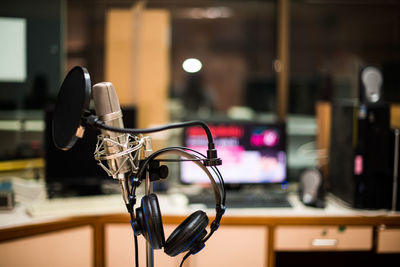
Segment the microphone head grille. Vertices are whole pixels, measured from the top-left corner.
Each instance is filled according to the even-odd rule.
[[[119,100],[114,87],[112,83],[108,82],[102,82],[94,85],[92,91],[96,115],[100,117],[110,113],[120,112],[120,107]]]

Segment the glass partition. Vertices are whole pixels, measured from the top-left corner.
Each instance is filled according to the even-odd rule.
[[[57,94],[62,74],[63,56],[63,16],[64,0],[42,0],[34,1],[20,0],[10,1],[0,1],[0,32],[1,36],[0,55],[0,161],[9,160],[39,158],[43,156],[43,134],[44,128],[43,111],[47,104],[53,102]]]

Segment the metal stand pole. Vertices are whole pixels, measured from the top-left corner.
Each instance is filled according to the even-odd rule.
[[[150,242],[146,242],[146,266],[149,267],[153,267],[154,265],[154,252],[152,247],[151,246]],[[145,185],[146,191],[146,195],[147,195],[153,192],[151,184],[149,177],[149,174],[147,171],[146,176]]]
[[[154,252],[152,247],[151,246],[150,242],[147,241],[146,244],[146,266],[149,267],[153,267],[154,265]],[[149,177],[149,172],[146,172],[145,189],[145,194],[148,195],[153,192],[153,188]],[[146,157],[150,155],[152,152],[152,145],[150,137],[147,137],[145,141],[145,148],[146,146],[145,155]]]
[[[395,139],[394,158],[394,163],[393,178],[393,182],[392,201],[392,211],[395,212],[397,208],[396,206],[397,202],[397,197],[398,177],[398,170],[399,150],[399,137],[400,131],[399,129],[395,129]]]

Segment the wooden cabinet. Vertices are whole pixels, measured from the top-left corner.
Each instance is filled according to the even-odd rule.
[[[267,259],[267,228],[262,226],[222,226],[207,242],[205,248],[197,254],[192,256],[185,262],[185,266],[195,267],[206,266],[220,266],[241,267],[246,265],[251,266],[265,266]],[[134,240],[132,230],[130,226],[126,224],[105,224],[105,267],[132,266],[134,263]],[[183,254],[173,258],[167,255],[161,250],[154,250],[154,257],[155,266],[173,267],[179,266],[183,256]],[[145,244],[143,236],[139,236],[139,259],[141,266],[146,263]],[[164,229],[166,237],[175,229],[176,225],[165,225]]]
[[[274,249],[277,251],[298,251],[321,250],[350,251],[364,251],[372,249],[373,241],[373,226],[277,226],[275,232],[275,240]]]
[[[41,234],[0,243],[0,266],[9,267],[19,266],[40,267],[90,267],[94,266],[94,247],[93,240],[94,230],[90,225],[64,230]]]
[[[106,224],[104,230],[105,266],[105,267],[134,266],[135,253],[133,231],[130,225],[126,223],[122,224],[112,223],[114,224]],[[167,255],[161,250],[154,250],[154,266],[173,267],[179,266],[183,256],[179,256],[172,258]],[[146,249],[145,240],[142,235],[138,236],[139,250],[139,260],[140,266],[145,266],[146,262]],[[175,225],[164,225],[164,231],[167,238],[171,232],[175,229]]]
[[[220,228],[211,238],[206,244],[205,248],[198,255],[194,255],[190,260],[190,267],[195,267],[208,266],[212,267],[223,266],[237,267],[250,266],[266,266],[268,253],[268,232],[267,227],[261,226],[221,226]]]
[[[372,263],[367,266],[378,266],[374,262],[397,262],[400,258],[400,214],[377,216],[266,216],[232,215],[224,216],[219,230],[208,240],[204,249],[197,254],[192,256],[185,262],[184,267],[219,266],[242,266],[269,267],[279,266],[282,255],[298,255],[306,252],[325,253],[330,256],[332,251],[343,257],[352,253],[369,257],[363,262]],[[68,217],[18,226],[0,228],[0,266],[22,266],[45,267],[49,266],[104,267],[134,266],[135,251],[133,234],[127,213],[105,215]],[[179,266],[183,256],[170,257],[161,250],[155,250],[154,255],[154,266],[173,267]],[[186,216],[180,215],[163,216],[164,230],[166,238]],[[146,266],[145,238],[138,236],[140,266]],[[309,259],[301,258],[299,264],[307,263]]]
[[[378,229],[377,234],[377,250],[376,248],[377,253],[400,253],[400,228],[390,228],[382,227]]]

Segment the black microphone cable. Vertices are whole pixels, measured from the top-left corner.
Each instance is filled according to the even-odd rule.
[[[86,118],[88,123],[102,129],[117,132],[123,133],[136,134],[146,134],[173,129],[190,127],[197,126],[201,126],[204,130],[208,138],[208,142],[213,144],[213,138],[210,130],[207,124],[202,121],[197,120],[184,122],[174,123],[152,128],[141,129],[133,128],[120,128],[107,125],[96,116],[90,115]]]
[[[202,121],[198,120],[184,122],[174,123],[152,128],[141,129],[133,128],[120,128],[107,125],[95,115],[86,112],[83,118],[88,124],[101,129],[116,132],[131,134],[146,134],[158,132],[168,130],[170,129],[185,128],[196,126],[201,126],[204,130],[207,136],[208,142],[207,158],[204,160],[204,164],[208,166],[215,166],[223,164],[221,160],[217,155],[217,151],[214,143],[212,134],[210,129],[206,123]]]

